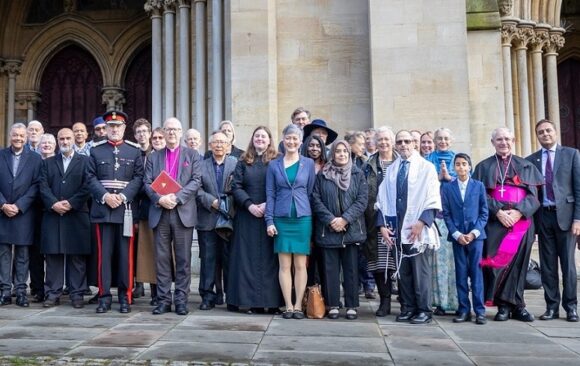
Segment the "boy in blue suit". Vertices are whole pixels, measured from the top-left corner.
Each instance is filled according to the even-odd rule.
[[[459,323],[471,320],[471,307],[469,299],[468,276],[471,282],[473,307],[476,315],[476,324],[486,324],[483,283],[483,276],[480,262],[482,258],[483,242],[486,237],[484,229],[488,219],[488,207],[484,185],[479,181],[470,178],[472,164],[469,155],[462,153],[457,153],[453,161],[454,167],[458,179],[442,186],[442,203],[444,219],[449,231],[448,240],[452,241],[454,254],[456,277],[456,283],[459,305],[457,316],[453,321]]]

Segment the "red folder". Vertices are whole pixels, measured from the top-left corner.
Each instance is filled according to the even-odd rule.
[[[155,180],[151,183],[151,187],[154,191],[160,195],[165,195],[173,193],[176,193],[182,188],[180,184],[175,181],[164,169]]]

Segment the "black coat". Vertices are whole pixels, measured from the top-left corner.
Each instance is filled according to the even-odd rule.
[[[91,253],[89,212],[88,207],[89,194],[85,171],[89,162],[89,157],[75,153],[65,173],[61,153],[45,160],[42,165],[40,185],[40,195],[44,206],[43,210],[42,227],[41,252],[45,254],[59,254],[86,255]],[[62,216],[51,209],[54,203],[66,199],[73,208]]]
[[[15,204],[19,209],[19,213],[10,218],[0,211],[0,243],[4,244],[23,245],[33,245],[35,227],[34,223],[38,215],[37,205],[35,203],[38,198],[38,188],[42,161],[41,156],[24,147],[20,160],[18,170],[15,178],[13,175],[13,164],[11,148],[9,147],[0,151],[0,206],[4,204]]]
[[[353,164],[351,175],[351,181],[347,191],[340,190],[336,184],[323,176],[322,171],[317,175],[312,196],[312,206],[315,219],[315,243],[320,247],[340,247],[348,244],[361,243],[365,241],[366,237],[366,230],[364,214],[367,205],[368,197],[368,186],[363,172]],[[348,221],[347,232],[336,232],[330,228],[330,222],[337,217],[341,217]]]
[[[284,304],[278,280],[278,258],[273,249],[273,239],[266,234],[266,224],[264,219],[256,217],[247,210],[251,204],[260,204],[266,202],[266,193],[265,189],[267,166],[259,158],[251,166],[243,161],[238,161],[233,175],[232,190],[236,207],[236,214],[234,220],[234,235],[230,255],[230,265],[227,294],[227,300],[228,304],[246,308],[255,307],[279,307]]]

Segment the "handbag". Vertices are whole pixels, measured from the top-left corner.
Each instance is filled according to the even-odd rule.
[[[304,295],[306,306],[306,314],[309,319],[320,319],[324,318],[326,310],[325,306],[324,299],[321,293],[321,289],[319,283],[306,288],[305,297]]]
[[[219,202],[218,217],[216,223],[215,230],[218,235],[224,240],[229,241],[233,233],[233,197],[229,195],[223,195],[218,198]]]

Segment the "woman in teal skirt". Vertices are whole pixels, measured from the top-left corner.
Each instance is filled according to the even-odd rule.
[[[310,253],[310,245],[312,230],[312,213],[309,198],[312,192],[315,180],[314,161],[299,154],[303,135],[302,129],[294,125],[288,125],[283,131],[283,143],[285,150],[285,154],[269,164],[266,179],[266,210],[265,217],[268,235],[274,238],[274,252],[278,254],[279,262],[279,279],[286,307],[283,317],[288,318],[303,319],[304,315],[301,305],[307,282],[307,272],[306,267],[307,257]],[[292,304],[292,265],[294,265],[294,277],[295,301]]]

